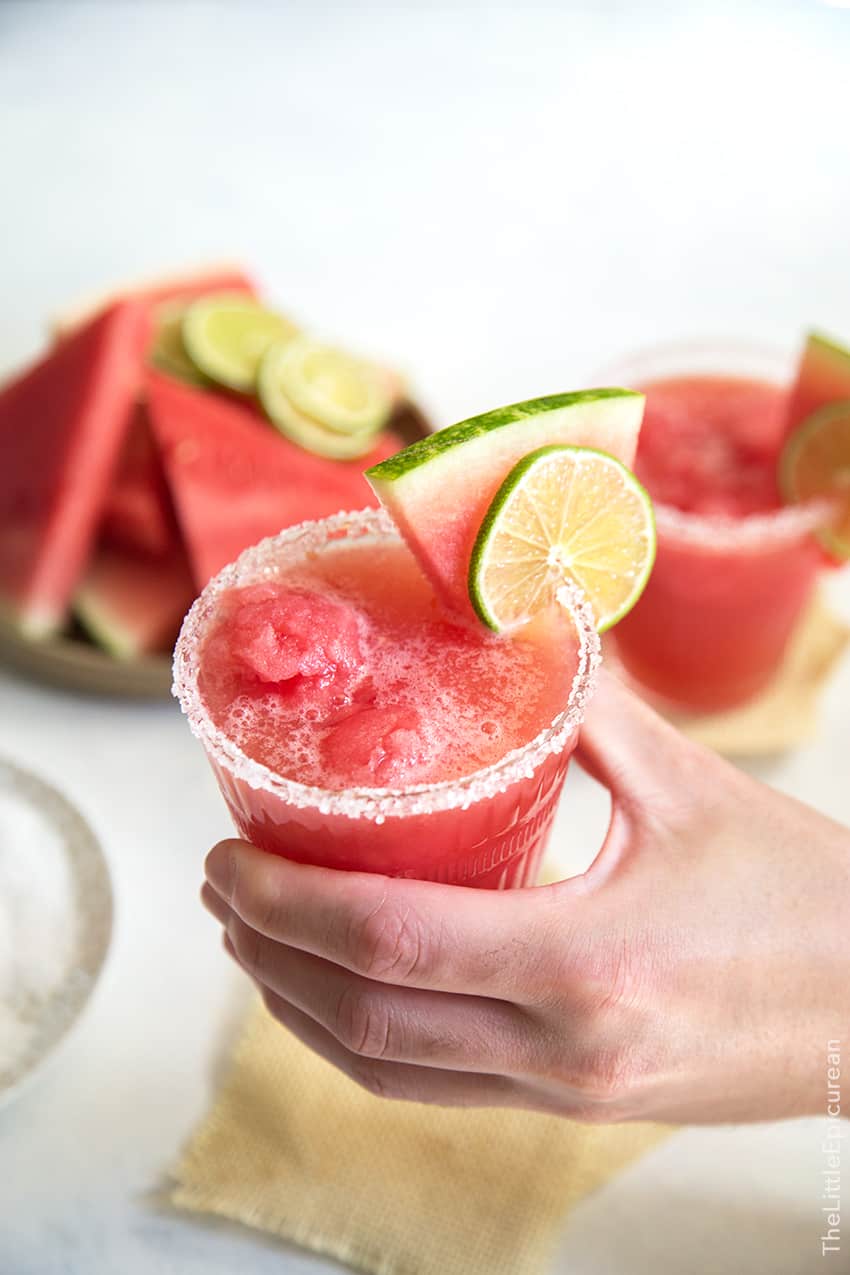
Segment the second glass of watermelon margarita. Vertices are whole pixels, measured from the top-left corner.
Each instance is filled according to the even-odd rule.
[[[509,641],[449,621],[387,514],[368,510],[299,525],[247,551],[208,585],[185,621],[175,657],[175,692],[207,754],[240,835],[266,850],[307,863],[488,888],[533,885],[599,662],[599,641],[592,615],[579,590],[567,590],[563,607],[550,608]]]
[[[615,377],[646,392],[646,409],[634,469],[653,499],[658,537],[655,566],[641,599],[616,629],[614,646],[625,668],[648,691],[671,704],[694,712],[710,712],[742,704],[764,689],[775,676],[826,559],[812,534],[829,516],[823,501],[785,507],[779,494],[777,468],[787,431],[788,363],[773,352],[743,346],[706,343],[668,347],[638,355],[616,368]]]

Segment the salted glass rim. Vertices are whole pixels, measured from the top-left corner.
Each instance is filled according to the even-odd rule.
[[[184,620],[175,650],[173,691],[192,730],[212,760],[252,788],[272,794],[292,807],[317,809],[322,815],[339,815],[382,822],[385,818],[419,815],[468,806],[502,792],[520,780],[530,778],[547,757],[561,752],[580,726],[593,691],[602,650],[592,612],[583,591],[568,583],[559,590],[558,599],[571,613],[578,637],[578,662],[566,706],[544,730],[520,748],[511,750],[496,762],[460,778],[398,788],[355,787],[348,789],[325,789],[285,777],[245,754],[211,718],[198,686],[202,640],[216,613],[218,598],[226,590],[273,575],[273,562],[292,548],[302,555],[317,551],[350,532],[363,537],[371,535],[401,540],[400,532],[385,511],[370,509],[336,514],[322,520],[302,522],[245,550],[235,561],[221,570],[205,587]]]
[[[704,336],[681,341],[662,342],[633,349],[597,370],[596,377],[600,382],[629,384],[668,376],[694,374],[725,376],[747,376],[781,383],[787,381],[791,368],[791,355],[777,346],[748,339],[720,338]],[[690,545],[716,551],[771,549],[805,538],[829,521],[834,508],[829,500],[820,498],[781,507],[775,511],[736,516],[687,512],[664,502],[653,500],[657,531]]]

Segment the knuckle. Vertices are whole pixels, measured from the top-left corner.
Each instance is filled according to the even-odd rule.
[[[412,978],[426,976],[430,959],[430,944],[425,925],[413,909],[407,905],[401,906],[384,898],[355,925],[352,944],[356,969],[367,977],[382,981],[394,981],[403,982]]]
[[[577,1085],[580,1094],[588,1101],[603,1107],[623,1102],[630,1094],[632,1086],[632,1072],[630,1052],[622,1045],[593,1050],[584,1058]]]
[[[576,1118],[596,1123],[604,1123],[626,1119],[638,1109],[638,1084],[641,1072],[635,1051],[628,1041],[618,1041],[613,1044],[599,1044],[582,1049],[574,1059],[567,1075],[560,1078],[566,1082],[570,1092]]]
[[[618,944],[609,949],[600,970],[596,990],[596,1013],[600,1016],[607,1016],[635,1004],[643,979],[636,945],[625,936]]]
[[[384,999],[350,981],[342,990],[336,1006],[334,1033],[343,1045],[353,1053],[370,1058],[381,1059],[389,1054],[392,1018],[389,1006]]]
[[[611,926],[602,942],[594,935],[572,945],[566,955],[566,966],[562,982],[573,1009],[597,1032],[621,1020],[639,1014],[651,990],[654,963],[653,946],[648,936],[639,927]]]

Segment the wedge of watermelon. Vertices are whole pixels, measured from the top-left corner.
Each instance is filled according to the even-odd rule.
[[[188,301],[207,293],[236,291],[256,295],[258,291],[253,280],[238,266],[227,264],[220,264],[129,283],[70,305],[51,319],[50,328],[55,338],[62,338],[81,325],[88,322],[105,308],[121,300],[134,299],[146,302],[150,309],[164,302],[184,300]]]
[[[276,432],[253,406],[183,384],[151,369],[146,376],[148,411],[198,590],[221,568],[252,543],[295,523],[376,504],[362,473],[362,462],[334,462],[309,454]],[[381,434],[367,463],[375,463],[393,454],[401,443],[392,433]]]
[[[131,420],[145,350],[146,304],[130,300],[114,305],[83,326],[0,392],[0,598],[26,634],[42,637],[62,627],[71,597],[91,550],[108,487]]]
[[[789,396],[787,424],[787,434],[791,434],[799,425],[821,407],[840,401],[850,401],[850,351],[826,337],[817,333],[809,333],[798,367],[797,376]]]
[[[101,531],[105,541],[114,547],[132,552],[161,557],[172,552],[179,538],[175,517],[157,448],[152,438],[145,405],[139,402],[104,509]],[[154,340],[153,326],[162,304],[178,306],[208,292],[237,291],[255,295],[254,283],[242,271],[235,268],[221,268],[168,277],[140,284],[135,294],[149,306],[152,316],[148,341]],[[174,370],[157,359],[159,366],[169,374],[186,378],[179,363]],[[66,327],[75,321],[72,311],[64,321]]]
[[[100,526],[100,538],[109,546],[147,557],[162,558],[172,555],[181,541],[160,456],[150,428],[146,404],[137,402],[132,420],[103,509]]]
[[[630,468],[633,462],[644,408],[644,395],[626,389],[597,389],[536,399],[502,408],[454,425],[413,444],[395,456],[368,470],[366,476],[382,504],[386,507],[446,607],[461,618],[475,622],[476,617],[468,595],[469,564],[476,537],[496,493],[514,466],[524,457],[542,447],[559,444],[588,447],[611,454]]]
[[[75,615],[94,641],[117,659],[131,660],[145,654],[170,651],[176,638],[180,624],[195,595],[192,577],[184,552],[180,548],[165,560],[156,561],[101,544],[95,550],[74,596],[73,607]]]

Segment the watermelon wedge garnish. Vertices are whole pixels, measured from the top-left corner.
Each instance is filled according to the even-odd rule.
[[[66,338],[46,356],[0,391],[0,600],[28,635],[43,636],[60,629],[65,620],[70,599],[91,551],[113,471],[131,419],[138,388],[147,324],[147,305],[126,300],[107,309]]]
[[[644,395],[625,389],[598,389],[541,398],[505,407],[459,423],[419,441],[367,471],[366,476],[379,499],[390,514],[446,607],[464,619],[476,619],[468,594],[469,562],[478,532],[500,486],[517,463],[540,448],[555,445],[588,447],[603,451],[630,467],[633,463],[644,407]]]
[[[791,434],[798,426],[820,408],[841,401],[850,401],[850,351],[834,341],[818,333],[809,333],[798,366],[797,375],[788,399],[787,434]]]
[[[362,473],[362,462],[330,462],[308,453],[275,432],[254,406],[183,384],[151,370],[146,377],[148,411],[198,590],[218,571],[251,544],[300,521],[321,518],[338,511],[362,508],[376,503]],[[401,441],[389,432],[381,436],[367,462],[376,463],[399,449]]]

